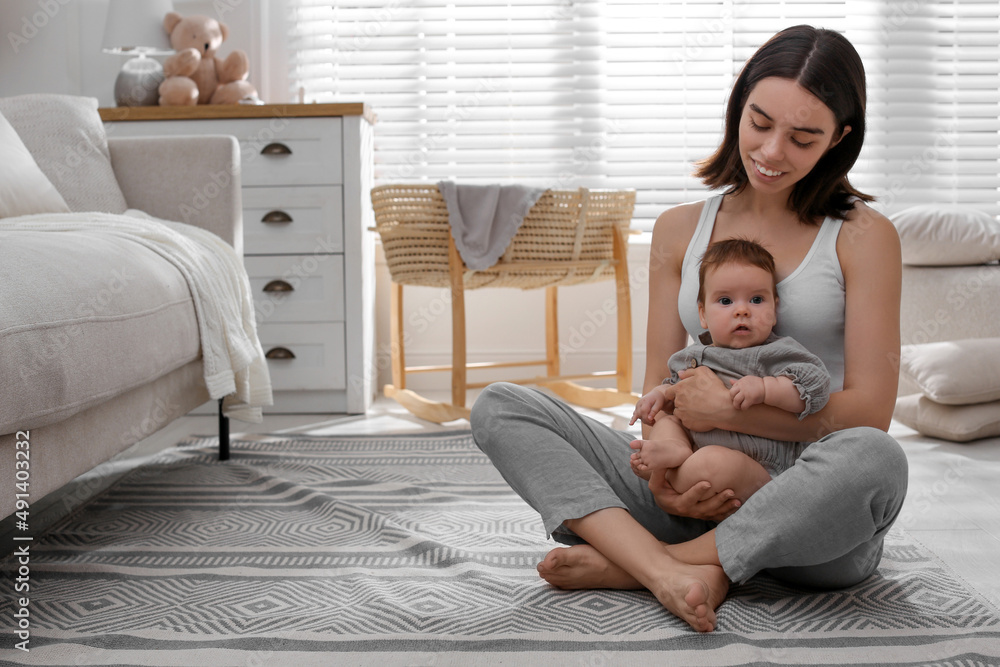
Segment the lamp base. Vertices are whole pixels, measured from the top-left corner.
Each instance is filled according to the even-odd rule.
[[[164,78],[163,69],[159,62],[151,58],[140,56],[127,61],[122,68],[116,80],[114,89],[115,99],[117,106],[156,106],[159,102],[159,94],[158,89]]]

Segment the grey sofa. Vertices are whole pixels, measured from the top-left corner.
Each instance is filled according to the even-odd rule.
[[[18,234],[14,231],[0,241],[0,380],[0,477],[9,487],[0,497],[0,518],[15,511],[14,481],[26,481],[31,504],[210,399],[203,378],[199,332],[194,303],[182,274],[164,258],[140,246],[130,247],[118,240],[84,238],[80,235],[47,232]],[[159,218],[185,222],[212,231],[240,251],[242,234],[238,142],[228,135],[161,138],[109,138],[106,144],[95,140],[98,161],[108,160],[125,204]],[[35,157],[60,191],[60,165]],[[74,169],[64,173],[62,180],[87,177]],[[219,413],[224,444],[228,447],[228,426]],[[64,196],[72,211],[83,205]],[[211,181],[210,196],[199,196]],[[10,112],[0,99],[0,114]]]

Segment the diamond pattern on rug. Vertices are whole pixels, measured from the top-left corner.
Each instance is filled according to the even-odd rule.
[[[111,662],[127,662],[141,651],[208,651],[219,648],[248,655],[264,646],[272,651],[345,652],[514,652],[524,656],[537,651],[584,652],[599,650],[675,652],[680,664],[692,649],[705,660],[718,665],[805,661],[838,664],[906,664],[960,659],[971,665],[1000,653],[1000,619],[993,609],[899,529],[889,533],[879,574],[847,590],[817,593],[794,590],[764,575],[734,589],[718,612],[718,631],[707,636],[693,633],[645,591],[559,591],[539,580],[534,566],[554,544],[546,539],[539,517],[514,494],[465,431],[427,436],[267,437],[233,443],[231,461],[218,462],[214,438],[194,438],[127,475],[31,544],[31,646],[58,652],[69,644],[91,646]],[[11,586],[0,597],[0,615],[10,619],[15,603]],[[8,574],[18,567],[10,557],[2,565]],[[0,637],[13,646],[10,632]]]

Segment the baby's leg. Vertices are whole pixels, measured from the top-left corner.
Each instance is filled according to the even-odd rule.
[[[720,491],[730,488],[741,502],[745,502],[748,498],[765,484],[771,480],[769,473],[757,462],[747,455],[740,451],[720,446],[706,446],[698,449],[680,466],[666,472],[667,480],[678,493],[683,493],[699,482],[707,480],[711,483],[713,490]]]
[[[680,465],[692,455],[693,450],[686,432],[678,419],[661,411],[657,416],[655,423],[650,427],[648,440],[639,439],[632,441],[630,446],[637,451],[632,454],[633,463],[640,471],[665,468],[674,468]]]

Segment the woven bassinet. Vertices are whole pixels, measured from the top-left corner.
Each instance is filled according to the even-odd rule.
[[[614,277],[614,230],[616,226],[627,232],[634,208],[635,191],[631,190],[547,190],[532,207],[501,259],[487,270],[464,272],[464,288],[513,287],[528,289],[609,279]],[[445,201],[436,185],[385,185],[372,188],[371,195],[377,230],[380,235],[392,280],[400,284],[440,287],[450,286],[449,261],[449,219]]]

